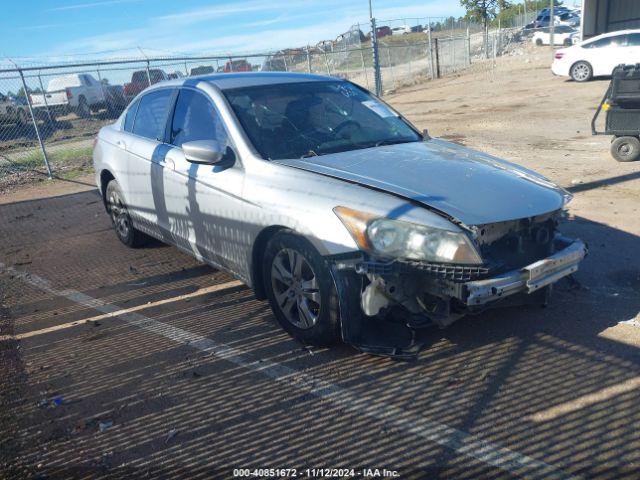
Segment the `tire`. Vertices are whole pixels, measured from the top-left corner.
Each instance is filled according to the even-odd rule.
[[[333,279],[326,261],[307,240],[289,231],[283,231],[276,234],[267,245],[263,261],[263,271],[264,287],[268,300],[276,318],[281,327],[293,337],[305,344],[324,346],[336,343],[339,339],[339,318],[338,297]]]
[[[84,96],[80,96],[78,105],[76,109],[76,114],[81,118],[86,118],[90,117],[91,113],[91,110]]]
[[[611,150],[612,157],[619,162],[629,162],[638,160],[640,157],[640,140],[636,137],[625,136],[616,138],[612,141]]]
[[[572,66],[570,70],[570,75],[573,80],[580,83],[590,81],[593,77],[593,70],[591,65],[587,62],[583,61],[579,61]]]
[[[563,43],[564,46],[568,47],[572,45],[572,42],[570,38],[566,38]]]
[[[21,127],[27,124],[28,119],[27,115],[25,111],[21,109],[20,108],[17,112],[17,125]]]
[[[127,246],[133,248],[137,248],[143,246],[149,241],[150,237],[135,228],[125,205],[122,193],[119,186],[115,180],[111,180],[107,186],[105,193],[105,198],[107,210],[110,216],[117,236],[120,241]]]
[[[538,47],[543,46],[543,40],[539,38],[535,40],[535,42]]]

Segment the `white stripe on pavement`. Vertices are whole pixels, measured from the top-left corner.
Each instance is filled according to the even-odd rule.
[[[238,280],[221,283],[206,287],[200,288],[194,292],[154,301],[112,312],[106,313],[75,321],[56,325],[38,330],[18,334],[11,337],[0,335],[0,341],[9,339],[20,340],[49,333],[51,333],[92,322],[98,322],[109,318],[118,317],[124,314],[143,310],[153,308],[171,303],[188,300],[211,293],[223,291],[244,285],[244,283]]]
[[[524,475],[527,479],[568,479],[574,477],[553,466],[495,443],[485,441],[476,436],[441,423],[435,422],[387,403],[371,400],[363,401],[361,396],[347,389],[271,361],[253,359],[244,351],[150,318],[138,313],[126,312],[118,314],[118,318],[134,326],[205,352],[294,388],[302,389],[319,398],[329,400],[346,410],[360,415],[364,414],[378,420],[392,423],[395,427],[452,450],[476,459],[486,464],[514,474]],[[29,284],[55,296],[62,297],[105,314],[113,314],[124,311],[122,307],[111,304],[74,290],[58,290],[47,280],[38,276],[7,267],[0,263],[0,269],[9,272]]]

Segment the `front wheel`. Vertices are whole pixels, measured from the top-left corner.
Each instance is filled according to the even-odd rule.
[[[570,75],[573,80],[577,82],[586,82],[591,80],[593,76],[593,70],[590,64],[583,61],[579,61],[572,66],[570,71]]]
[[[107,210],[110,216],[117,236],[120,241],[128,247],[135,248],[142,246],[147,243],[150,237],[135,228],[129,214],[122,194],[119,186],[115,180],[112,180],[107,186],[105,194]]]
[[[339,338],[339,313],[337,292],[328,265],[324,259],[307,240],[288,231],[283,231],[275,235],[268,243],[264,257],[263,268],[264,287],[271,307],[281,327],[296,339],[306,344],[321,346],[335,343]]]
[[[640,157],[640,141],[638,138],[629,136],[624,136],[622,137],[618,137],[613,140],[611,147],[611,153],[615,160],[619,162],[629,162],[638,160]]]

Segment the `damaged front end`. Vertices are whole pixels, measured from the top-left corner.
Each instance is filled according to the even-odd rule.
[[[332,269],[341,302],[342,334],[344,341],[367,353],[407,359],[414,358],[424,344],[420,335],[428,326],[444,328],[465,315],[479,313],[492,307],[531,304],[545,304],[553,283],[575,272],[588,251],[583,241],[567,239],[557,232],[560,211],[534,217],[472,227],[468,230],[482,259],[482,264],[460,264],[377,258],[368,252],[332,257]]]

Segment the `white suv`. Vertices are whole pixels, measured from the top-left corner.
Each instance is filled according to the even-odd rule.
[[[589,81],[594,77],[611,75],[615,67],[621,64],[633,64],[640,63],[640,30],[626,30],[603,34],[567,48],[561,49],[556,52],[552,68],[553,74],[561,76],[568,76],[578,82]]]

